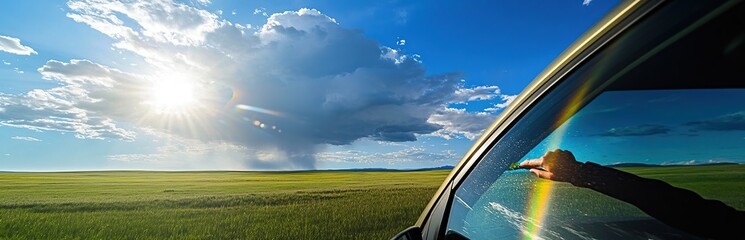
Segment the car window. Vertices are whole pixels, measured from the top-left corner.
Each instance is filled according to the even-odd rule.
[[[745,157],[745,132],[742,125],[745,121],[745,89],[698,89],[686,90],[611,91],[603,93],[545,138],[517,162],[538,158],[548,151],[558,148],[572,151],[578,161],[589,161],[632,173],[643,177],[660,179],[678,187],[689,189],[708,199],[716,199],[740,210],[745,210],[745,199],[741,190],[745,173],[745,165],[740,164]],[[514,236],[525,234],[553,238],[603,235],[610,238],[622,228],[630,236],[651,233],[657,235],[686,235],[657,221],[632,205],[586,188],[575,187],[568,183],[559,183],[539,179],[522,169],[505,172],[480,196],[469,204],[457,193],[455,206],[461,205],[468,210],[461,221],[451,221],[449,227],[474,239]]]
[[[691,19],[686,26],[660,28],[651,23],[642,23],[616,40],[575,71],[520,118],[487,153],[456,188],[447,220],[446,235],[457,235],[472,239],[546,238],[550,239],[599,238],[697,238],[683,230],[674,228],[650,216],[633,205],[587,188],[577,187],[571,184],[540,179],[525,170],[509,170],[514,163],[537,158],[554,149],[570,150],[579,162],[588,161],[646,178],[661,180],[677,188],[688,189],[704,198],[716,200],[740,211],[745,210],[745,123],[745,86],[736,76],[743,75],[738,63],[744,62],[742,42],[745,34],[735,23],[742,20],[742,5],[719,7],[699,18]],[[665,17],[664,11],[676,11],[673,5],[650,17],[649,22]]]

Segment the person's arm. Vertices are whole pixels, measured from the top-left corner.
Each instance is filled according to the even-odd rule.
[[[523,168],[530,168],[530,172],[541,178],[558,181],[567,182],[579,187],[589,188],[609,196],[634,205],[649,215],[673,227],[702,237],[720,239],[735,239],[745,237],[745,212],[738,211],[720,201],[704,199],[694,192],[672,186],[665,182],[659,180],[643,178],[626,172],[589,162],[580,164],[569,151],[557,150],[548,153],[539,159],[527,160],[519,165]]]

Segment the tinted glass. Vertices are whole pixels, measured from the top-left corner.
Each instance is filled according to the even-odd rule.
[[[732,4],[716,7],[688,20],[679,18],[673,23],[664,20],[692,6],[667,5],[620,37],[577,70],[521,118],[493,147],[456,189],[447,224],[447,232],[460,234],[470,239],[535,238],[697,238],[683,230],[670,227],[631,204],[592,190],[567,183],[539,179],[525,170],[508,170],[511,164],[540,157],[548,151],[559,148],[571,151],[579,162],[588,161],[646,178],[663,180],[676,188],[688,189],[707,199],[714,199],[741,211],[745,210],[745,116],[745,90],[743,82],[732,78],[743,74],[739,63],[744,62],[742,44],[745,33],[737,23],[743,22],[743,5]]]
[[[693,90],[612,91],[603,93],[545,138],[518,161],[539,158],[548,151],[558,148],[572,151],[579,162],[589,161],[635,174],[642,177],[659,179],[678,187],[689,189],[708,199],[716,199],[740,210],[745,210],[745,198],[741,190],[745,183],[745,144],[745,105],[745,89],[703,89]],[[671,228],[649,216],[632,205],[586,188],[575,187],[570,184],[539,179],[524,169],[504,172],[484,193],[468,202],[461,197],[465,190],[457,192],[455,206],[462,205],[456,211],[467,210],[461,221],[451,221],[448,227],[473,239],[490,239],[494,237],[513,237],[525,234],[550,238],[591,236],[595,237],[642,236],[647,235],[685,237],[689,235]]]

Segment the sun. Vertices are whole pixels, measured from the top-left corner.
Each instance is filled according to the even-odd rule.
[[[165,79],[154,82],[150,90],[149,99],[147,102],[159,113],[178,113],[188,111],[196,102],[195,89],[194,84],[186,79],[176,80]]]

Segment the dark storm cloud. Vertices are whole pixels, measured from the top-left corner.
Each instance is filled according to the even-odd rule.
[[[741,130],[745,130],[745,111],[736,112],[701,121],[690,122],[685,125],[691,126],[693,130],[710,131],[726,131]]]
[[[667,134],[671,129],[665,126],[652,124],[640,124],[642,125],[630,126],[624,127],[612,128],[598,135],[601,136],[618,137],[627,136],[647,136],[652,135]]]

